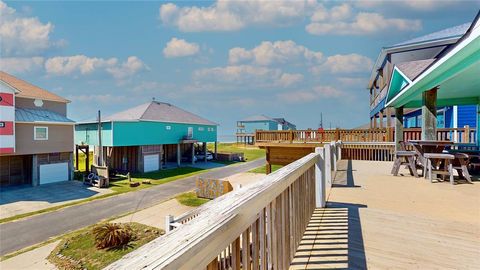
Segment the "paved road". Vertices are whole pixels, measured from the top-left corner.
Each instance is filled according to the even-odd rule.
[[[73,231],[98,222],[104,219],[108,218],[139,209],[148,207],[170,198],[175,194],[185,192],[191,190],[195,187],[195,181],[196,177],[200,176],[212,178],[223,178],[238,173],[245,172],[249,170],[260,166],[264,164],[264,159],[259,159],[251,162],[214,169],[204,173],[150,188],[94,201],[87,203],[64,208],[56,211],[34,216],[21,220],[0,224],[0,256],[10,253],[15,251],[47,240],[52,237],[71,231]]]

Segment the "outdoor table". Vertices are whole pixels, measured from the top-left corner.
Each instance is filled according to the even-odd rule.
[[[460,168],[461,172],[459,170],[459,175],[464,177],[467,181],[471,183],[472,179],[472,178],[468,170],[468,167],[473,164],[474,170],[478,163],[472,163],[472,160],[475,159],[480,160],[480,151],[478,150],[458,150],[454,149],[456,150],[451,150],[448,152],[454,154],[456,158],[454,166],[457,170],[457,172]]]
[[[420,165],[423,166],[424,170],[424,177],[426,177],[426,166],[427,164],[424,155],[426,153],[442,153],[445,149],[448,145],[449,146],[453,145],[453,142],[449,141],[426,140],[411,140],[407,142],[409,143],[408,144],[412,145],[416,153],[418,154],[419,158]]]

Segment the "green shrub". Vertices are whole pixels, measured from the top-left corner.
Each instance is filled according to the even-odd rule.
[[[133,238],[133,232],[130,226],[122,224],[116,223],[105,223],[97,226],[93,228],[93,234],[95,238],[96,249],[115,248],[126,246]]]

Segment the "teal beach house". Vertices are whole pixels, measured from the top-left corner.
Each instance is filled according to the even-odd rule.
[[[94,146],[95,152],[95,159],[98,163],[100,152],[108,168],[115,170],[133,172],[148,172],[162,169],[166,165],[173,164],[180,167],[182,161],[195,162],[195,152],[200,150],[206,153],[206,143],[215,143],[216,150],[217,136],[217,124],[173,105],[157,101],[153,101],[106,117],[101,119],[101,136],[102,151],[99,151],[98,121],[79,123],[75,126],[75,144]]]

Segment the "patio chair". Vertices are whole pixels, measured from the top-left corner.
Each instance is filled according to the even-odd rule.
[[[424,156],[426,163],[428,176],[430,181],[433,182],[432,175],[433,174],[449,175],[450,182],[453,186],[454,182],[453,167],[453,161],[455,158],[455,156],[451,154],[441,153],[425,153]],[[443,160],[443,169],[441,165],[440,165]]]

